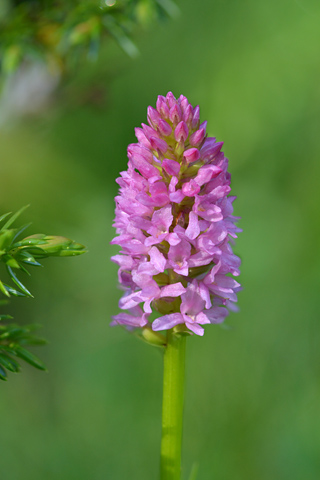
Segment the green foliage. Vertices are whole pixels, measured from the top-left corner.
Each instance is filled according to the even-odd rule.
[[[5,325],[0,325],[0,380],[7,380],[7,370],[17,374],[20,370],[20,365],[17,360],[21,359],[38,369],[43,370],[47,370],[39,358],[22,346],[25,345],[41,345],[47,342],[43,339],[35,336],[31,333],[38,327],[35,325],[30,325],[22,327],[15,324]],[[8,319],[8,316],[1,315],[0,320],[4,317]]]
[[[81,254],[86,251],[84,246],[64,237],[58,236],[48,236],[44,234],[37,234],[26,237],[20,240],[17,239],[30,224],[25,225],[20,228],[10,228],[17,218],[28,207],[24,207],[12,215],[8,213],[0,216],[0,224],[4,222],[0,230],[0,260],[6,267],[9,277],[16,287],[9,285],[0,280],[0,291],[6,297],[12,297],[33,296],[17,276],[17,272],[31,275],[25,266],[42,266],[37,260],[51,256],[73,256]],[[30,325],[22,327],[15,324],[0,324],[0,380],[7,380],[7,370],[16,373],[20,371],[20,366],[16,358],[21,359],[41,370],[45,370],[43,363],[33,354],[23,346],[32,344],[39,345],[47,343],[42,339],[32,334],[37,325]],[[0,315],[0,321],[13,319],[10,315]],[[2,299],[1,305],[7,302]]]
[[[138,49],[132,41],[130,35],[135,25],[148,24],[152,19],[173,16],[179,11],[173,0],[57,0],[53,2],[49,0],[3,0],[0,10],[0,59],[2,72],[9,73],[13,71],[27,59],[45,61],[49,67],[56,66],[59,70],[64,71],[70,62],[84,53],[90,58],[96,58],[102,41],[107,37],[114,37],[119,45],[129,56],[134,57],[138,54]]]

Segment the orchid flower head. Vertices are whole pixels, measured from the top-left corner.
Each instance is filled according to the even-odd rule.
[[[128,169],[116,180],[120,187],[119,194],[116,198],[115,221],[117,236],[110,242],[121,247],[121,253],[111,259],[120,266],[118,278],[124,293],[118,305],[124,312],[114,316],[111,325],[124,325],[130,328],[148,328],[155,332],[171,329],[203,335],[205,324],[217,324],[223,322],[229,311],[233,311],[240,285],[232,276],[239,276],[240,259],[233,253],[231,242],[241,230],[236,225],[238,217],[233,216],[233,206],[234,196],[229,196],[231,175],[228,171],[228,161],[222,150],[223,142],[217,142],[215,137],[207,137],[207,122],[200,123],[200,111],[198,106],[193,107],[183,94],[178,99],[170,92],[165,96],[158,96],[156,108],[148,107],[147,114],[148,124],[135,129],[137,142],[128,146]]]

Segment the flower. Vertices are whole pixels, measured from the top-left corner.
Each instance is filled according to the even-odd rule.
[[[127,311],[114,316],[111,325],[122,324],[130,328],[147,328],[158,331],[176,328],[203,335],[203,325],[223,322],[229,311],[236,310],[237,294],[241,287],[233,277],[239,275],[240,260],[232,251],[231,242],[241,230],[235,225],[239,217],[233,216],[233,202],[236,197],[229,195],[231,174],[227,172],[228,161],[221,150],[224,143],[206,135],[207,122],[200,123],[198,105],[194,109],[183,94],[177,100],[170,91],[166,96],[158,96],[156,108],[148,107],[148,124],[134,130],[139,143],[128,145],[128,168],[117,180],[121,190],[116,198],[115,224],[117,236],[110,242],[121,246],[120,254],[113,256],[112,260],[119,265],[118,279],[121,287],[125,292],[119,303],[120,308]],[[152,322],[149,318],[153,311],[159,315]]]

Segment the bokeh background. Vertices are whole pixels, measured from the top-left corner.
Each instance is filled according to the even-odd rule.
[[[239,196],[234,206],[243,230],[234,249],[243,259],[241,279],[244,289],[239,295],[240,313],[229,316],[226,327],[208,326],[204,338],[189,338],[187,348],[185,418],[183,448],[183,480],[187,480],[194,462],[199,464],[198,480],[302,480],[317,480],[320,474],[319,249],[320,163],[319,158],[320,104],[320,6],[317,0],[202,0],[179,2],[181,16],[165,23],[154,23],[148,31],[137,31],[134,38],[142,55],[130,60],[112,40],[101,52],[97,63],[83,62],[57,91],[55,101],[39,116],[33,116],[15,123],[1,122],[1,212],[14,211],[29,202],[31,206],[23,215],[22,221],[34,221],[30,231],[64,235],[88,246],[89,253],[77,259],[49,260],[27,282],[36,299],[16,299],[9,308],[18,323],[42,323],[42,333],[50,342],[48,346],[33,349],[47,364],[49,373],[42,373],[25,364],[22,374],[10,376],[8,383],[1,383],[0,476],[2,480],[125,480],[158,479],[161,422],[162,362],[160,351],[143,343],[119,328],[109,328],[110,315],[118,313],[117,302],[121,294],[116,285],[116,268],[108,258],[118,250],[108,244],[114,234],[112,224],[118,172],[126,168],[126,145],[134,141],[134,127],[145,121],[147,105],[155,105],[157,94],[185,94],[193,104],[200,104],[202,120],[208,119],[208,134],[224,141],[224,151],[230,160],[233,194]]]

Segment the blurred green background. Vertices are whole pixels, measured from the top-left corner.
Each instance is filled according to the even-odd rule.
[[[45,268],[34,272],[28,284],[36,299],[16,299],[9,308],[18,323],[41,323],[50,345],[33,350],[45,361],[50,373],[42,373],[25,364],[21,375],[10,375],[8,383],[1,383],[0,480],[125,480],[157,479],[161,428],[162,354],[119,328],[109,328],[110,315],[118,313],[117,267],[108,260],[118,249],[110,246],[117,174],[126,167],[126,146],[134,140],[134,127],[146,121],[146,106],[155,104],[157,95],[172,90],[175,95],[185,94],[191,103],[200,105],[202,121],[208,120],[208,134],[224,141],[224,153],[229,157],[236,214],[241,216],[242,232],[234,250],[244,259],[240,280],[245,289],[239,295],[240,312],[227,318],[228,329],[209,325],[203,338],[189,338],[187,346],[186,396],[183,454],[183,480],[187,480],[194,461],[199,463],[198,480],[317,480],[320,474],[319,248],[320,164],[319,160],[320,102],[320,6],[317,0],[222,0],[188,1],[180,2],[181,16],[164,24],[154,23],[150,31],[136,32],[135,40],[142,54],[135,61],[125,56],[113,42],[104,49],[97,63],[84,63],[64,83],[54,104],[43,115],[1,127],[1,212],[14,211],[28,203],[32,204],[21,220],[34,222],[29,232],[65,235],[88,246],[89,253],[77,259],[45,260]]]

